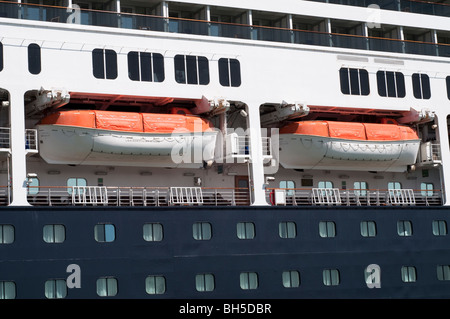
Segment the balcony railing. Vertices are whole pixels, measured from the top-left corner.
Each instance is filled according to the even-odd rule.
[[[374,4],[379,6],[381,9],[414,13],[432,15],[443,16],[450,17],[450,5],[441,3],[436,3],[423,1],[411,0],[308,0],[311,1],[329,3],[363,7],[367,7]]]
[[[390,52],[437,56],[450,57],[450,45],[382,38],[371,37],[300,30],[226,23],[175,18],[167,18],[159,16],[141,15],[82,9],[78,23],[85,25],[101,26],[119,28],[158,31],[221,37],[247,39],[321,46]],[[73,23],[72,11],[64,7],[54,7],[29,4],[22,4],[7,2],[0,2],[0,17],[42,21],[49,21],[57,23]]]
[[[26,129],[25,132],[25,148],[27,152],[35,153],[38,149],[37,136],[37,130],[35,129]],[[10,128],[2,127],[0,127],[0,150],[5,151],[9,151],[11,147],[10,134]]]

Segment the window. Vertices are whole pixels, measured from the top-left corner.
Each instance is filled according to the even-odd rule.
[[[66,281],[63,279],[50,279],[52,280],[47,280],[45,283],[45,297],[49,299],[58,299],[65,298],[67,295],[67,288]]]
[[[67,181],[68,190],[67,190],[70,195],[72,194],[73,187],[82,187],[87,185],[87,182],[85,178],[69,178]],[[78,193],[82,194],[83,190],[81,189],[78,190],[77,189],[75,194],[79,194]]]
[[[237,237],[240,239],[253,239],[255,236],[255,225],[251,222],[241,222],[237,223]]]
[[[447,225],[446,221],[442,220],[434,220],[432,223],[432,225],[433,235],[438,236],[443,236],[447,235]]]
[[[279,234],[280,238],[295,238],[296,236],[296,226],[295,222],[280,222],[279,225]]]
[[[29,195],[33,195],[38,194],[39,190],[39,179],[35,177],[32,177],[28,179],[28,184],[27,182],[28,188],[28,193]]]
[[[166,284],[165,277],[161,276],[156,276],[152,275],[147,277],[145,281],[145,286],[147,294],[152,294],[150,295],[159,294],[164,294],[166,289]]]
[[[213,291],[215,288],[214,276],[211,274],[198,274],[195,279],[196,285],[196,290],[200,292],[204,292]]]
[[[4,70],[3,69],[3,45],[0,41],[0,71]]]
[[[401,274],[403,283],[404,282],[416,282],[417,276],[416,272],[416,268],[412,266],[403,266],[401,269]]]
[[[334,222],[330,221],[323,221],[319,222],[319,233],[320,237],[324,238],[335,237],[336,235],[336,227]]]
[[[345,68],[341,68],[339,74],[340,72],[340,77],[341,91],[343,94],[358,95],[369,95],[370,91],[368,74],[367,70],[363,69]]]
[[[333,188],[333,183],[330,181],[319,181],[318,184],[318,188]]]
[[[100,79],[116,79],[118,74],[117,63],[117,55],[114,50],[106,49],[95,49],[92,51],[93,73],[94,77]]]
[[[430,82],[429,78],[427,74],[422,74],[416,73],[412,75],[413,91],[414,97],[418,99],[430,99],[431,95]]]
[[[326,286],[336,286],[340,284],[340,275],[338,270],[336,269],[326,269],[324,270],[323,271],[323,284]]]
[[[163,237],[163,228],[161,224],[157,223],[147,223],[149,224],[144,224],[143,229],[143,237],[145,241],[162,241]]]
[[[62,225],[55,224],[51,224],[49,225],[45,225],[43,228],[43,240],[48,243],[60,243],[64,242],[65,238],[65,227]]]
[[[28,45],[28,69],[31,74],[39,74],[41,71],[41,49],[39,45],[34,43]]]
[[[240,285],[241,289],[245,290],[256,289],[258,288],[258,274],[254,272],[242,272],[240,275]]]
[[[450,76],[448,76],[447,75],[446,80],[447,96],[450,101]]]
[[[0,225],[0,244],[10,244],[14,242],[15,233],[15,229],[14,228],[12,225]]]
[[[159,82],[163,82],[165,77],[164,72],[164,59],[162,55],[158,53],[142,52],[132,51],[127,54],[128,60],[128,74],[130,79],[134,81]]]
[[[300,276],[299,272],[295,270],[290,270],[292,271],[284,271],[282,274],[282,282],[284,287],[287,288],[295,288],[300,286]]]
[[[358,182],[354,182],[353,189],[354,187],[354,193],[359,196],[366,196],[367,194],[368,186],[367,182],[363,181],[356,181]]]
[[[375,237],[376,235],[376,223],[373,221],[363,221],[360,223],[360,227],[361,235],[364,237]]]
[[[98,279],[97,280],[96,285],[97,295],[102,297],[109,296],[113,296],[117,295],[118,291],[118,282],[116,278],[112,277],[102,277]]]
[[[218,62],[219,70],[219,81],[222,86],[240,87],[241,83],[240,62],[236,59],[221,58]]]
[[[209,84],[209,69],[208,58],[200,56],[182,55],[177,55],[174,57],[175,75],[175,79],[177,83],[186,84],[196,84],[205,85]]]
[[[0,299],[15,299],[16,297],[16,284],[12,281],[0,281]]]
[[[206,222],[197,222],[193,224],[193,238],[197,240],[210,240],[212,237],[212,228],[210,223]]]
[[[433,190],[434,188],[432,183],[421,183],[421,194],[422,196],[426,196],[428,197],[433,196]]]
[[[401,72],[383,71],[378,71],[377,76],[378,92],[380,96],[387,97],[395,97],[402,98],[406,96],[404,76]]]
[[[450,265],[438,265],[437,268],[437,276],[438,280],[443,281],[449,281],[450,279]]]
[[[405,237],[412,236],[412,225],[411,221],[405,220],[401,220],[397,222],[397,231],[399,236]]]
[[[96,241],[99,242],[113,242],[115,239],[115,226],[111,224],[96,224],[94,228],[94,236]]]
[[[295,191],[295,182],[293,181],[287,180],[289,181],[280,181],[279,186],[279,187],[284,189],[288,189],[286,193],[286,195],[290,196],[294,195]]]

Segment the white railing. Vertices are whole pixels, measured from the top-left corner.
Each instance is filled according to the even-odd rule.
[[[170,187],[169,194],[170,194],[169,199],[169,205],[203,205],[203,196],[201,187]]]
[[[25,132],[25,149],[29,152],[37,152],[38,148],[37,137],[37,130],[35,129],[26,129]],[[2,127],[0,127],[0,149],[10,149],[11,146],[10,141],[10,128]]]
[[[98,186],[73,186],[71,190],[72,200],[72,205],[94,205],[92,206],[101,205],[108,205],[108,197],[106,187]]]

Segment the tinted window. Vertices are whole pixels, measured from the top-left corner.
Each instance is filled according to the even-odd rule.
[[[1,42],[0,43],[0,71],[4,70],[3,69],[3,46]]]
[[[209,66],[208,61],[206,57],[198,56],[190,56],[178,55],[174,57],[175,74],[175,78],[177,83],[198,84],[205,85],[209,84]]]
[[[428,99],[432,96],[431,95],[430,83],[428,75],[416,73],[412,75],[413,91],[414,97],[418,99]]]
[[[28,46],[28,68],[30,73],[35,74],[39,74],[41,71],[41,53],[40,46],[34,43],[33,43]]]
[[[163,58],[161,54],[145,52],[140,52],[132,51],[128,53],[128,70],[129,78],[134,81],[160,82],[164,81],[164,62]]]
[[[234,59],[221,58],[218,62],[219,70],[219,81],[222,86],[228,86],[237,87],[241,85],[240,63],[238,60]]]
[[[360,95],[367,95],[370,93],[368,73],[367,70],[362,69],[346,68],[341,68],[339,74],[340,72],[340,79],[341,91],[343,94]]]
[[[397,97],[401,98],[405,97],[406,93],[405,88],[404,76],[401,72],[383,71],[378,71],[377,76],[378,92],[380,96],[387,97]]]
[[[117,55],[115,51],[107,49],[103,50],[104,49],[94,49],[92,52],[93,69],[93,73],[94,77],[101,79],[116,79],[118,74],[117,67]]]

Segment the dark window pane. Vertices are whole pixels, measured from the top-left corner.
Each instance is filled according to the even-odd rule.
[[[162,55],[157,53],[153,53],[153,73],[154,79],[153,77],[154,82],[163,82],[165,78],[164,73],[164,59]]]
[[[152,81],[152,70],[151,57],[151,53],[146,52],[142,52],[140,53],[141,71],[141,81]]]
[[[105,78],[104,71],[104,61],[103,50],[101,49],[94,49],[92,52],[93,70],[93,74],[95,78],[103,79]]]
[[[198,59],[199,79],[199,84],[204,85],[210,84],[208,83],[210,82],[209,75],[209,68],[208,59],[205,57],[199,56]]]
[[[385,72],[383,71],[378,71],[377,74],[377,80],[378,92],[380,96],[386,97],[387,95],[386,87]]]
[[[175,74],[175,78],[177,83],[186,83],[185,66],[184,55],[176,55],[174,58]]]
[[[360,74],[361,92],[362,95],[369,95],[370,93],[369,81],[368,74],[367,70],[361,69],[359,70]]]
[[[0,43],[0,71],[4,70],[3,69],[3,46],[1,42]]]
[[[359,82],[359,74],[358,69],[350,69],[350,76],[351,94],[354,95],[360,95]]]
[[[446,79],[447,95],[447,96],[450,101],[450,76],[447,76]]]
[[[231,86],[234,87],[238,87],[241,85],[241,81],[240,62],[236,59],[231,59],[229,60],[230,64],[231,82]]]
[[[222,86],[230,86],[229,71],[229,65],[228,61],[230,60],[224,58],[220,58],[218,62],[219,70],[219,81]]]
[[[129,52],[127,56],[128,58],[128,74],[130,79],[134,81],[139,81],[139,67],[138,52]]]
[[[430,82],[429,78],[427,74],[421,74],[422,91],[423,95],[423,99],[430,99],[431,97],[431,93]]]
[[[396,83],[397,91],[397,97],[401,98],[405,97],[406,94],[405,85],[404,75],[400,72],[395,72]]]
[[[420,75],[416,73],[412,75],[413,93],[415,98],[420,99],[422,98],[422,93],[420,81]]]
[[[341,68],[339,72],[340,74],[340,78],[341,92],[344,94],[350,94],[349,76],[348,72],[348,68]]]
[[[396,85],[395,81],[394,72],[388,71],[386,73],[387,87],[388,93],[388,97],[395,97],[397,96],[396,91]]]
[[[35,74],[39,74],[41,71],[41,53],[40,46],[34,43],[33,43],[28,46],[28,68],[30,73]]]
[[[106,49],[105,52],[105,58],[106,64],[105,62],[106,72],[106,79],[116,79],[117,77],[117,55],[115,51]]]
[[[187,79],[187,83],[190,84],[198,84],[197,67],[197,57],[195,56],[188,56],[190,55],[186,56],[186,65]]]

